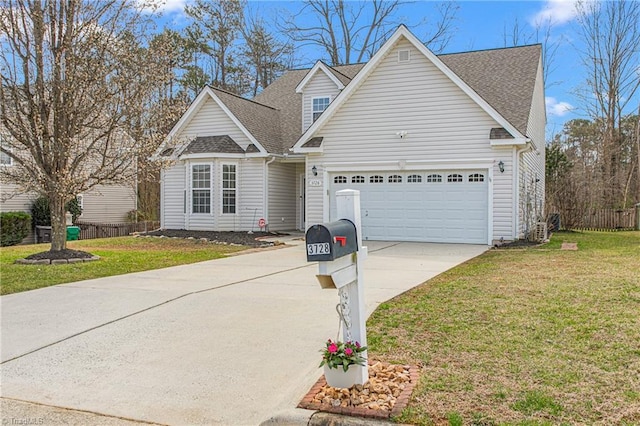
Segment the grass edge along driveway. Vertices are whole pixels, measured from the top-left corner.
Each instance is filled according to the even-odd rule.
[[[60,284],[83,280],[163,268],[221,258],[230,254],[249,248],[244,246],[220,245],[198,240],[159,238],[120,237],[68,242],[67,248],[86,251],[101,257],[100,261],[75,264],[53,265],[26,265],[14,264],[15,260],[50,248],[49,244],[11,246],[0,248],[0,294],[5,295]]]
[[[421,365],[421,377],[408,407],[397,421],[421,425],[559,425],[566,424],[639,425],[640,418],[640,232],[555,233],[550,243],[540,247],[527,249],[492,250],[419,286],[381,305],[368,321],[368,340],[371,356],[393,362]],[[579,251],[560,251],[562,241],[578,243]]]

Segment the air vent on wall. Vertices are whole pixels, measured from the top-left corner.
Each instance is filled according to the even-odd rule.
[[[410,50],[398,50],[398,62],[409,62],[410,60]]]

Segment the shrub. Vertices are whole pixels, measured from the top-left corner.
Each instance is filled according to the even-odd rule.
[[[11,246],[20,243],[24,238],[28,236],[30,229],[31,217],[28,213],[22,212],[4,212],[0,214],[0,246]]]
[[[31,207],[33,227],[40,226],[51,226],[51,215],[48,197],[40,197],[35,200]],[[75,198],[65,204],[65,209],[71,213],[73,223],[75,223],[77,219],[82,213],[82,209],[77,198]]]

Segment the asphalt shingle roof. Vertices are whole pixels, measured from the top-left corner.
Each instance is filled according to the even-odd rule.
[[[206,153],[243,153],[245,152],[229,135],[220,135],[216,136],[196,137],[193,141],[192,140],[182,153],[183,154]]]
[[[440,55],[437,57],[521,133],[526,134],[533,93],[541,51],[541,45],[526,46]],[[285,154],[297,141],[303,132],[301,118],[302,94],[294,92],[296,87],[311,69],[289,70],[266,88],[252,100],[247,99],[216,88],[212,88],[215,93],[236,117],[269,153]],[[365,65],[365,63],[329,67],[335,76],[346,85],[352,80]]]

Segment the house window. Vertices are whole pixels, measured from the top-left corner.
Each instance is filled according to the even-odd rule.
[[[192,213],[211,213],[211,165],[192,165]]]
[[[442,182],[442,176],[438,174],[431,174],[427,176],[426,181],[430,183],[437,183]]]
[[[398,62],[409,62],[410,60],[410,50],[399,50],[398,53]]]
[[[236,165],[232,164],[222,164],[222,214],[236,214],[236,193],[237,189],[236,184],[237,180],[236,171]]]
[[[409,175],[407,178],[407,182],[410,183],[421,183],[422,181],[422,177],[423,176],[414,174],[415,175]]]
[[[365,177],[363,176],[357,175],[359,176],[353,176],[351,179],[351,183],[365,183]]]
[[[330,97],[324,97],[320,98],[313,98],[312,101],[312,106],[313,122],[315,122],[322,113],[329,105],[330,101]]]
[[[334,183],[337,184],[343,184],[347,183],[347,177],[345,176],[335,176],[334,179]]]
[[[484,182],[484,175],[482,174],[477,173],[473,174],[470,174],[468,178],[468,181],[471,182]]]
[[[388,177],[388,182],[391,183],[402,183],[402,176],[400,175],[392,175]]]
[[[463,182],[463,176],[459,174],[449,174],[447,178],[447,182]]]
[[[13,163],[13,158],[3,151],[0,151],[0,165],[3,166],[11,166]],[[2,148],[6,150],[10,150],[9,147],[8,147],[3,144],[2,144],[2,140],[0,137],[0,143],[2,146]]]
[[[372,175],[371,177],[370,175],[369,182],[372,183],[383,183],[384,181],[384,177],[379,175]]]

